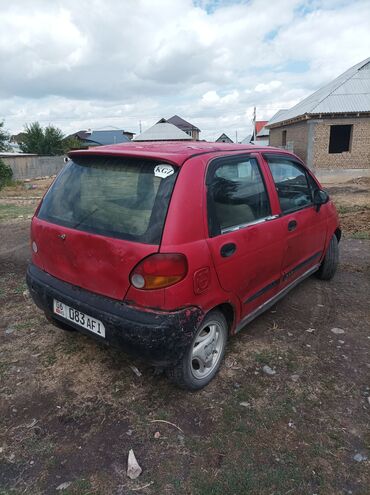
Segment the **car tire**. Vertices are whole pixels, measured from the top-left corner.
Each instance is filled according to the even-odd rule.
[[[336,235],[334,234],[331,239],[326,253],[318,271],[316,273],[317,277],[322,280],[328,280],[332,279],[336,271],[338,265],[339,257],[339,250],[338,241]]]
[[[71,332],[75,331],[75,329],[67,324],[56,319],[49,315],[50,314],[45,313],[45,316],[48,321],[56,327],[63,330]]]
[[[172,382],[182,389],[194,391],[198,390],[206,386],[215,376],[219,370],[225,354],[228,332],[228,324],[223,314],[220,311],[214,310],[207,314],[196,333],[182,360],[175,367],[167,369],[167,375]]]

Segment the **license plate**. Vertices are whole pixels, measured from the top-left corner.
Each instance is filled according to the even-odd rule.
[[[105,329],[104,325],[101,321],[83,313],[61,302],[54,299],[54,313],[94,333],[104,338],[105,338]]]

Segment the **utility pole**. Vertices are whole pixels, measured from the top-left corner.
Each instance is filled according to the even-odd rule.
[[[238,132],[236,129],[235,136],[235,142],[237,145],[238,141]]]
[[[140,119],[139,124],[139,131],[141,135],[142,132],[142,124]]]
[[[254,106],[253,121],[253,141],[256,142],[256,106]]]

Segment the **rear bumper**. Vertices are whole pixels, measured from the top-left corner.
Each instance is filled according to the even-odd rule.
[[[151,363],[160,366],[167,366],[175,364],[182,358],[193,338],[196,330],[204,315],[198,307],[190,307],[175,311],[169,312],[149,310],[131,306],[126,303],[95,294],[60,280],[41,270],[31,263],[27,270],[27,284],[31,295],[36,305],[44,311],[48,316],[61,321],[81,332],[100,341],[117,346],[126,351],[142,357]],[[54,299],[102,321],[106,329],[106,338],[94,334],[74,323],[66,320],[53,312],[53,303]]]

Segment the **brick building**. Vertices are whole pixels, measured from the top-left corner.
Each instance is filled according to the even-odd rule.
[[[270,145],[290,149],[306,162],[311,169],[370,169],[370,58],[367,59],[351,68],[337,78],[290,109],[285,111],[279,112],[268,122],[267,127],[270,131]]]

